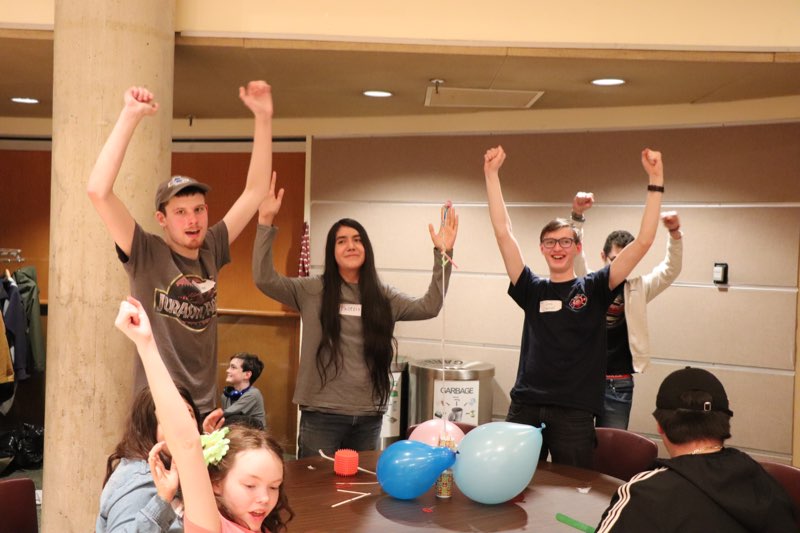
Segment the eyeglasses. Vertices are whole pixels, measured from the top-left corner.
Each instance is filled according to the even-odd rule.
[[[561,248],[566,249],[570,248],[575,242],[574,238],[563,238],[558,239],[552,238],[548,238],[542,239],[541,243],[544,248],[550,249],[554,247],[557,242]]]

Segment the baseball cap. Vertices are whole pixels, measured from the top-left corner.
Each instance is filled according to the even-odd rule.
[[[211,187],[192,178],[184,176],[174,176],[169,179],[161,183],[158,188],[155,197],[155,208],[158,209],[161,205],[166,203],[180,191],[189,187],[195,187],[206,193],[210,191]]]
[[[702,411],[717,411],[733,416],[733,412],[729,408],[728,398],[722,383],[711,373],[706,370],[687,366],[686,368],[673,372],[666,377],[659,388],[656,401],[656,408],[669,410],[684,409]],[[711,400],[700,404],[691,404],[681,398],[682,394],[693,391],[704,392],[711,396]]]

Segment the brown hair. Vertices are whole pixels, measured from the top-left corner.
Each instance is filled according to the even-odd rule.
[[[147,460],[150,451],[157,441],[157,429],[158,423],[155,406],[150,389],[146,386],[135,396],[123,436],[116,446],[113,453],[107,459],[106,475],[103,483],[104,487],[121,459],[136,459]],[[200,414],[188,390],[179,386],[177,390],[194,412],[196,421],[200,422]]]
[[[575,244],[580,244],[581,242],[580,234],[575,226],[566,219],[562,218],[556,218],[547,223],[541,231],[540,236],[540,242],[543,240],[545,235],[556,231],[563,228],[570,228],[572,231]]]
[[[208,465],[209,475],[212,484],[218,484],[222,482],[234,464],[236,456],[239,452],[255,449],[265,449],[272,452],[278,459],[285,476],[285,467],[283,457],[283,449],[277,441],[263,430],[238,424],[230,424],[230,432],[226,435],[229,440],[229,449],[221,461],[215,465]],[[265,533],[278,533],[286,529],[286,525],[295,515],[289,505],[284,482],[280,486],[276,505],[262,523],[261,531]],[[216,496],[217,505],[221,514],[231,521],[235,521],[223,503],[220,496]]]

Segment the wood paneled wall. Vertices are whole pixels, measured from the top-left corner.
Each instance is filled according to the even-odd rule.
[[[667,373],[688,364],[710,368],[725,382],[735,412],[732,443],[764,457],[787,461],[791,458],[796,347],[798,256],[800,239],[800,123],[663,130],[374,138],[315,139],[311,172],[311,241],[321,242],[331,222],[345,215],[358,219],[369,231],[382,279],[411,294],[422,294],[430,279],[431,247],[425,224],[437,220],[439,204],[450,198],[459,209],[461,224],[454,257],[461,269],[454,272],[443,319],[398,324],[396,331],[401,354],[414,358],[445,356],[494,363],[494,416],[504,418],[516,373],[523,314],[506,294],[508,281],[493,235],[487,211],[482,159],[485,149],[502,143],[508,155],[500,176],[515,232],[529,266],[544,273],[547,267],[538,249],[538,232],[551,217],[568,215],[575,191],[594,191],[598,203],[587,215],[584,244],[590,267],[600,268],[599,254],[606,235],[614,229],[638,230],[647,180],[639,159],[643,147],[663,150],[665,165],[665,207],[679,210],[685,235],[684,268],[677,282],[648,306],[653,362],[649,370],[638,377],[631,426],[634,431],[655,434],[652,412],[657,385]],[[645,273],[664,258],[667,234],[661,227],[655,244],[635,273]],[[711,283],[713,263],[728,262],[730,286],[722,290]],[[323,263],[323,249],[312,247],[312,263],[317,270]]]
[[[287,446],[290,453],[294,452],[296,416],[291,400],[299,351],[299,317],[264,295],[253,285],[251,270],[252,249],[255,232],[255,220],[242,233],[231,248],[232,262],[221,271],[219,283],[220,321],[218,367],[222,381],[230,355],[238,351],[249,351],[257,354],[265,363],[265,370],[257,385],[264,396],[272,430]],[[45,303],[48,298],[50,177],[50,150],[0,150],[0,183],[4,192],[0,213],[0,247],[22,248],[26,263],[5,265],[12,271],[22,265],[34,265],[38,271],[41,298]],[[212,186],[208,201],[212,224],[221,218],[242,190],[249,165],[249,152],[177,153],[173,154],[172,173],[192,176]],[[274,153],[273,167],[278,173],[281,187],[286,189],[281,211],[276,221],[284,238],[275,243],[275,256],[279,271],[292,275],[297,275],[303,220],[305,180],[305,153]],[[12,414],[3,421],[8,425],[21,421],[43,421],[43,402],[35,402],[35,413],[21,406],[15,406]],[[24,383],[23,397],[41,397],[44,378]],[[92,209],[87,196],[85,209]],[[86,272],[91,272],[91,265],[85,265]],[[109,254],[116,253],[110,244]]]

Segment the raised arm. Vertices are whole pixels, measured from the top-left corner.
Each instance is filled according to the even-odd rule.
[[[114,241],[126,255],[130,255],[135,227],[135,220],[126,207],[113,191],[113,187],[132,136],[142,117],[155,114],[158,108],[152,93],[143,87],[131,87],[124,93],[124,106],[112,131],[102,149],[88,180],[87,191],[89,198],[106,226]]]
[[[670,234],[667,244],[667,251],[664,260],[649,273],[643,276],[646,301],[649,302],[675,281],[682,269],[682,254],[683,248],[679,217],[676,211],[661,212],[661,221]]]
[[[648,149],[642,151],[641,161],[649,179],[647,197],[639,231],[634,240],[624,248],[611,264],[609,278],[609,287],[613,289],[623,282],[647,252],[654,241],[658,223],[662,197],[664,180],[662,157],[661,153]]]
[[[585,212],[589,210],[593,206],[594,198],[593,193],[589,192],[578,192],[573,200],[572,209],[570,216],[571,221],[578,231],[582,243],[583,241],[583,225],[585,221]],[[582,245],[580,253],[575,259],[574,266],[576,276],[584,276],[589,272],[585,254],[586,247]]]
[[[220,522],[213,490],[205,463],[196,423],[189,414],[182,399],[163,362],[152,334],[149,321],[143,308],[137,300],[130,298],[122,303],[114,325],[135,343],[141,359],[170,452],[179,472],[186,514],[194,524],[215,533],[220,531]]]
[[[273,226],[274,220],[280,209],[284,192],[282,188],[276,193],[277,174],[273,172],[270,182],[269,191],[259,206],[258,224],[253,247],[252,268],[253,278],[256,285],[265,295],[296,310],[300,310],[301,301],[299,296],[303,283],[309,278],[292,278],[279,274],[275,269],[272,245],[278,229]]]
[[[394,320],[423,320],[432,318],[438,315],[443,305],[444,297],[448,287],[453,265],[452,261],[453,249],[458,229],[458,215],[451,203],[447,202],[441,209],[439,231],[435,234],[433,225],[429,224],[428,228],[434,245],[434,261],[431,281],[425,294],[420,297],[413,297],[402,293],[391,287],[387,287],[387,293],[390,303]]]
[[[260,203],[267,194],[272,167],[272,124],[273,106],[271,88],[265,81],[250,81],[246,87],[240,87],[239,96],[246,106],[254,113],[254,132],[253,147],[245,187],[242,193],[223,218],[228,230],[229,243],[233,243],[256,212]]]
[[[512,226],[503,197],[500,183],[499,170],[505,160],[506,154],[501,146],[488,149],[484,156],[484,168],[490,217],[497,243],[509,277],[512,284],[516,284],[524,268],[525,263],[518,243],[512,232]]]

